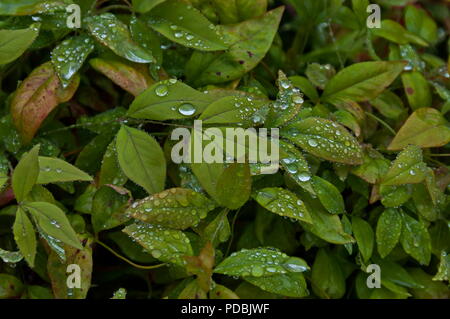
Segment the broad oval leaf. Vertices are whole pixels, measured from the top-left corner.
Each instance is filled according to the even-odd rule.
[[[131,105],[127,115],[134,118],[156,120],[183,119],[192,117],[201,113],[213,101],[213,97],[198,91],[181,82],[174,79],[170,79],[159,82],[151,86],[136,98]]]
[[[140,63],[149,63],[154,62],[154,57],[149,52],[145,50],[133,41],[127,26],[115,16],[110,13],[104,13],[104,14],[88,17],[86,20],[87,27],[93,37],[102,44],[110,48],[113,52],[122,57],[133,62]]]
[[[402,217],[398,210],[393,208],[391,208],[384,211],[380,216],[377,223],[376,232],[376,236],[377,248],[379,253],[382,258],[385,258],[392,250],[396,246],[399,241],[402,229]]]
[[[374,243],[374,239],[375,235],[371,226],[368,222],[363,219],[359,217],[352,217],[352,230],[358,246],[360,252],[365,262],[368,262],[372,255]]]
[[[301,200],[293,193],[288,190],[281,188],[265,188],[260,190],[256,191],[253,197],[259,204],[271,212],[276,214],[294,219],[303,221],[307,223],[312,223],[312,219],[308,210],[302,200]]]
[[[374,62],[363,62],[352,65],[342,70],[327,83],[322,98],[326,101],[332,103],[336,101],[349,99],[356,102],[369,100],[375,98],[387,87],[392,83],[403,70],[406,63],[402,61],[398,62],[393,62],[378,61]]]
[[[281,129],[281,136],[288,139],[306,151],[317,156],[331,161],[354,165],[362,163],[363,156],[361,147],[356,139],[342,126],[330,120],[320,118],[310,117],[292,124]]]
[[[141,222],[137,222],[126,227],[122,230],[138,243],[155,258],[165,262],[172,263],[181,266],[185,265],[184,256],[192,256],[193,253],[189,238],[181,231],[168,229],[158,225],[154,225]]]
[[[13,173],[12,180],[12,185],[15,196],[18,202],[21,202],[31,190],[37,181],[39,173],[39,160],[38,162],[39,145],[37,145],[23,156],[17,165]]]
[[[208,213],[215,208],[214,203],[203,195],[188,189],[178,188],[172,188],[143,199],[137,202],[133,203],[126,213],[132,217],[141,221],[170,228],[183,230],[192,226],[196,226],[201,220],[206,217]]]
[[[305,297],[309,295],[306,282],[302,273],[289,273],[285,274],[277,274],[272,276],[260,277],[254,277],[250,276],[243,278],[248,282],[266,291],[284,296],[296,298],[300,298]]]
[[[432,98],[431,89],[426,78],[421,74],[423,73],[416,71],[412,71],[414,72],[405,73],[401,76],[405,92],[411,109],[416,110],[420,108],[426,108],[431,107],[432,103]]]
[[[404,250],[407,253],[415,259],[422,265],[428,265],[430,261],[431,255],[431,241],[430,236],[428,230],[422,221],[418,221],[403,212],[402,216],[403,222],[403,226],[400,241]]]
[[[249,165],[245,163],[233,163],[224,170],[217,181],[216,192],[217,199],[222,206],[232,209],[237,209],[245,204],[250,197],[252,182]]]
[[[8,30],[0,30],[0,65],[9,63],[15,60],[21,56],[25,51],[35,40],[39,33],[39,28],[35,25],[31,25],[28,29]],[[1,13],[1,6],[0,11]]]
[[[245,277],[249,276],[256,277],[263,277],[272,276],[278,274],[285,274],[289,272],[304,272],[310,269],[307,264],[303,259],[289,256],[276,249],[264,248],[256,248],[252,249],[243,249],[237,252],[233,253],[219,264],[215,269],[214,272],[231,276],[241,276]]]
[[[438,110],[431,108],[420,108],[410,115],[410,116],[400,129],[392,141],[388,148],[390,150],[400,150],[406,147],[410,144],[413,144],[423,148],[444,146],[450,142],[450,128],[448,122]]]
[[[134,182],[141,186],[150,194],[159,192],[164,189],[166,174],[166,162],[163,151],[157,141],[146,133],[140,130],[126,126],[122,126],[117,136],[116,144],[118,155],[118,159],[120,166],[125,174],[129,178]]]
[[[19,132],[24,143],[28,143],[32,139],[44,120],[49,114],[54,109],[61,103],[65,102],[71,99],[77,88],[79,83],[79,77],[74,77],[70,85],[63,90],[60,81],[53,68],[51,62],[46,62],[31,72],[25,80],[21,84],[15,93],[11,105],[11,112],[15,126]]]
[[[331,183],[324,179],[317,176],[313,176],[313,181],[312,183],[315,193],[324,207],[326,208],[329,213],[334,214],[345,214],[345,206],[343,198],[341,194],[337,188]]]
[[[392,42],[399,44],[406,44],[410,43],[415,44],[426,47],[428,43],[420,37],[408,31],[400,24],[395,21],[389,19],[381,20],[381,28],[375,28],[371,29],[372,33],[377,36],[382,37]]]
[[[92,177],[87,174],[76,167],[70,164],[63,160],[49,157],[39,156],[39,166],[40,172],[37,181],[38,184],[43,184],[63,182],[74,181],[93,181]]]
[[[153,9],[149,14],[148,24],[154,29],[173,41],[188,47],[204,51],[214,51],[227,49],[227,45],[215,25],[214,25],[195,8],[187,3],[175,0],[168,0]]]
[[[40,228],[47,234],[71,246],[79,249],[83,248],[77,236],[65,214],[58,206],[45,202],[33,202],[24,204],[24,208],[28,211],[35,217]]]
[[[341,267],[335,256],[323,248],[318,251],[313,265],[311,278],[313,291],[322,298],[331,299],[329,298],[338,299],[344,296],[346,287],[345,278],[342,272]]]
[[[13,228],[14,239],[20,251],[26,260],[30,267],[34,267],[36,252],[37,244],[34,227],[33,226],[25,211],[19,206],[16,212],[16,216]]]

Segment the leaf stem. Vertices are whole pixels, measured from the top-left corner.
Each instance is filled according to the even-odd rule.
[[[119,254],[111,248],[96,238],[95,241],[97,243],[103,247],[111,253],[120,259],[126,262],[132,266],[136,268],[147,270],[155,269],[158,268],[162,267],[166,265],[165,263],[154,265],[144,266],[146,265],[140,265],[133,262],[123,256]]]
[[[387,129],[395,136],[396,134],[395,130],[388,124],[384,121],[375,115],[371,113],[366,111],[365,114],[370,117],[372,118],[381,124]]]

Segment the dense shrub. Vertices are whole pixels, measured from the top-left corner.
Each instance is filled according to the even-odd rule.
[[[450,12],[446,1],[378,0],[369,8],[369,0],[78,0],[0,0],[0,298],[159,298],[449,298],[450,256],[449,144],[450,77],[448,67]],[[279,170],[268,175],[269,164],[251,162],[248,148],[242,162],[226,156],[226,163],[200,161],[176,163],[172,154],[182,145],[172,138],[180,132],[195,132],[200,119],[204,128],[217,128],[199,149],[217,146],[215,155],[223,160],[220,135],[229,128],[279,128]],[[377,26],[377,8],[381,8],[381,25]],[[380,270],[381,284],[375,287]]]

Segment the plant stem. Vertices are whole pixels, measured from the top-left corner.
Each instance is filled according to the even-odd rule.
[[[381,124],[387,129],[395,136],[396,134],[395,130],[388,124],[384,121],[378,117],[371,113],[366,111],[365,114],[370,117],[374,119]]]

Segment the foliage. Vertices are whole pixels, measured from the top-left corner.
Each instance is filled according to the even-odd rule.
[[[375,1],[382,9],[381,28],[367,28],[369,0],[120,0],[1,0],[0,13],[0,298],[449,298],[450,246],[450,69],[450,6],[442,1],[420,0]],[[177,128],[192,128],[198,118],[209,128],[280,128],[280,168],[275,174],[263,174],[265,165],[252,163],[176,163],[171,160],[172,132]],[[369,264],[381,266],[381,288],[369,288],[366,284]],[[68,266],[75,264],[81,269],[81,288],[67,287]],[[66,8],[74,3],[81,7],[81,27],[75,30],[67,24],[73,13]]]

